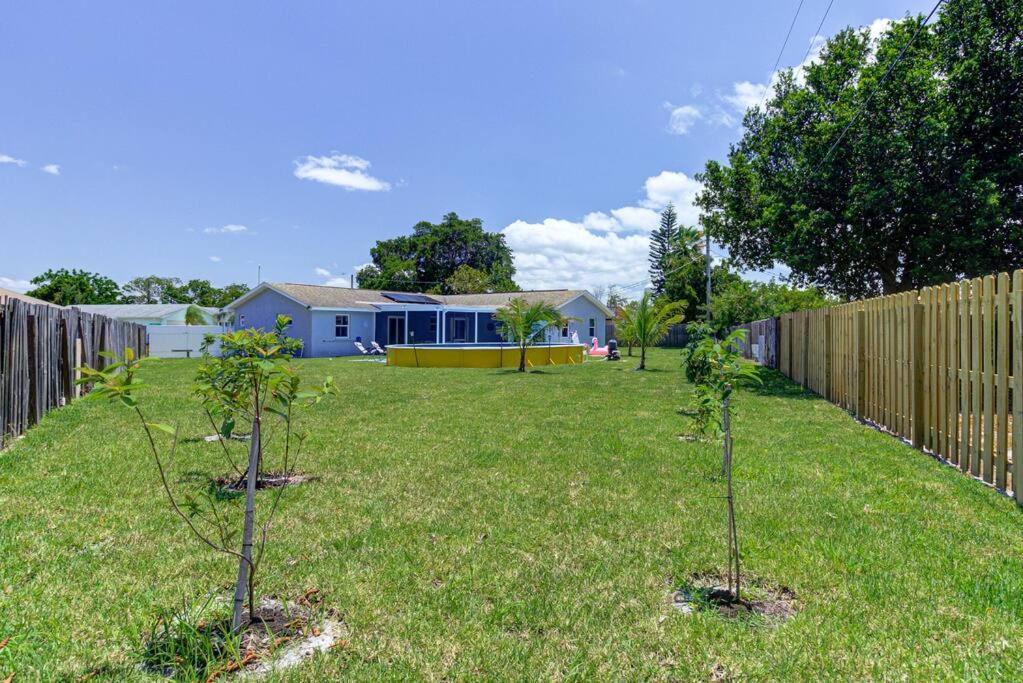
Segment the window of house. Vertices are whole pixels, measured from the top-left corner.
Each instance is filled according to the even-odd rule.
[[[596,327],[594,318],[589,318],[589,332],[588,336],[592,338],[596,336]]]
[[[567,325],[566,325],[561,328],[561,337],[566,338],[569,336],[569,329]]]
[[[436,338],[437,326],[437,319],[436,314],[430,318],[429,323],[429,336]]]
[[[345,314],[335,315],[335,338],[349,338],[349,315]]]

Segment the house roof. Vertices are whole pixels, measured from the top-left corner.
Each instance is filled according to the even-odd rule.
[[[288,283],[262,283],[284,294],[304,305],[315,308],[335,308],[377,310],[373,304],[394,304],[395,302],[383,296],[380,291],[364,289],[356,289],[328,286]],[[244,299],[248,298],[248,294],[230,304],[230,308],[236,305]],[[253,293],[257,290],[250,290],[249,294]]]
[[[234,308],[267,288],[274,290],[307,307],[363,310],[376,311],[382,305],[401,305],[386,296],[387,291],[291,283],[263,283],[228,305],[228,308]],[[514,298],[523,298],[529,303],[546,302],[558,308],[582,296],[587,298],[610,314],[604,306],[585,290],[558,289],[476,294],[448,295],[427,294],[445,306],[459,306],[489,308],[496,308],[504,305]]]
[[[80,305],[74,306],[85,313],[97,314],[117,319],[158,318],[166,318],[188,308],[191,304],[97,304],[93,305]],[[198,307],[212,317],[218,313],[220,309],[209,307]]]
[[[24,294],[3,288],[0,288],[0,304],[6,299],[16,299],[26,303],[51,306],[60,308],[60,306],[44,300],[28,296]]]

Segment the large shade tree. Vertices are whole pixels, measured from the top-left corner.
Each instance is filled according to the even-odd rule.
[[[501,233],[486,232],[480,218],[463,219],[453,212],[448,214],[437,224],[423,221],[415,225],[412,234],[379,241],[371,250],[372,263],[357,272],[358,287],[402,291],[428,291],[440,293],[454,293],[452,289],[465,284],[466,280],[472,279],[471,289],[487,291],[518,291],[513,279],[515,271],[511,251]],[[476,274],[469,278],[465,266],[483,274],[482,283]]]
[[[31,280],[34,288],[28,291],[27,295],[64,306],[73,305],[106,304],[117,303],[121,294],[120,290],[116,282],[110,278],[100,274],[77,269],[71,270],[62,268],[47,271]]]
[[[727,245],[733,262],[741,268],[766,269],[781,261],[789,267],[794,284],[819,286],[830,293],[858,297],[895,292],[991,271],[1006,270],[1023,265],[1023,94],[1023,4],[1013,0],[948,0],[936,24],[920,29],[922,16],[895,22],[875,41],[866,30],[846,29],[827,41],[819,59],[801,74],[783,73],[766,108],[753,108],[745,115],[743,140],[732,146],[726,163],[709,162],[701,178],[706,188],[698,199],[709,234]]]

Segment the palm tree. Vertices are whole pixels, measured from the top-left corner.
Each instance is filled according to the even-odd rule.
[[[618,342],[627,346],[627,355],[631,357],[633,354],[633,347],[637,343],[634,324],[633,323],[635,309],[637,305],[637,301],[632,301],[618,307],[616,311],[616,317],[615,332]]]
[[[185,325],[203,325],[207,323],[208,317],[206,313],[198,306],[193,304],[188,306],[185,313]]]
[[[641,358],[638,370],[645,370],[646,347],[658,344],[667,335],[671,326],[680,323],[684,317],[682,313],[685,307],[685,302],[670,302],[657,307],[647,289],[634,307],[626,308],[624,314],[627,319],[626,328],[631,329],[635,337],[636,342],[641,348]]]
[[[514,298],[495,312],[494,317],[501,325],[502,333],[508,341],[517,343],[520,353],[519,372],[526,372],[526,349],[544,329],[553,325],[559,327],[565,324],[568,319],[550,304],[539,302],[530,305],[524,298]]]

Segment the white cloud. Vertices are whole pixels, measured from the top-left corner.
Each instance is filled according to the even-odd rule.
[[[640,203],[645,207],[659,212],[669,201],[673,203],[679,215],[680,222],[687,225],[695,225],[699,217],[699,211],[695,204],[696,197],[703,188],[702,184],[683,172],[663,171],[657,175],[650,177],[645,181],[645,190],[648,197]]]
[[[329,156],[307,156],[303,159],[296,160],[294,174],[298,178],[338,186],[350,191],[356,190],[367,191],[387,191],[391,189],[391,184],[365,173],[371,165],[369,161],[354,155],[333,153]]]
[[[612,233],[597,235],[588,230],[580,223],[560,219],[548,218],[540,223],[529,223],[519,220],[506,227],[503,232],[509,245],[515,254],[516,281],[525,288],[544,289],[563,287],[594,288],[609,284],[637,281],[645,278],[647,269],[648,236],[644,234],[622,236]]]
[[[502,231],[514,254],[517,282],[525,288],[536,289],[567,287],[590,289],[615,284],[629,284],[646,280],[648,272],[649,231],[659,223],[659,212],[670,201],[676,205],[682,223],[695,226],[699,213],[692,203],[702,186],[684,172],[664,171],[646,179],[644,185],[645,195],[637,204],[604,211],[589,212],[579,221],[549,217],[537,223],[517,219]]]
[[[238,224],[228,224],[220,227],[209,227],[204,229],[203,232],[207,234],[239,234],[248,232],[247,226]]]
[[[628,206],[612,210],[611,214],[619,223],[622,231],[633,231],[648,232],[657,226],[659,219],[659,213],[649,208],[632,206]]]
[[[328,269],[321,267],[315,267],[314,273],[325,280],[322,284],[326,286],[341,287],[350,287],[351,283],[350,277],[344,274],[336,275],[336,276]]]
[[[222,261],[222,258],[218,256],[209,256],[209,259],[211,262],[218,263]]]
[[[41,167],[41,170],[45,173],[57,176],[61,175],[60,165],[56,164],[48,164]]]
[[[664,106],[670,110],[670,114],[668,128],[669,132],[676,135],[684,135],[688,134],[694,124],[703,117],[702,113],[697,107],[690,105],[684,105],[676,106],[666,102]]]
[[[15,165],[19,167],[24,167],[27,163],[23,160],[4,154],[0,154],[0,164],[10,164]]]
[[[758,105],[763,99],[768,90],[768,84],[757,84],[746,81],[737,83],[733,83],[732,93],[721,98],[733,106],[736,111],[744,113],[747,109]]]
[[[11,290],[18,292],[23,293],[32,288],[32,284],[27,280],[16,279],[0,276],[0,288]]]

